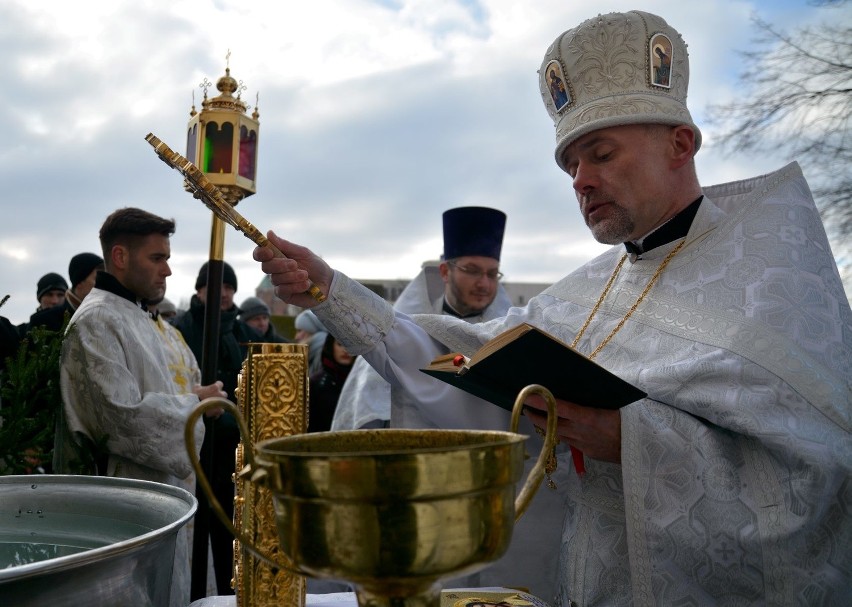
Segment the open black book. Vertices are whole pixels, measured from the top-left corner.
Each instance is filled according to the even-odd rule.
[[[456,353],[440,356],[421,371],[510,411],[519,392],[529,384],[541,384],[556,397],[582,406],[615,409],[645,397],[646,393],[612,373],[558,339],[528,324],[524,323],[501,333],[485,344],[468,360]]]

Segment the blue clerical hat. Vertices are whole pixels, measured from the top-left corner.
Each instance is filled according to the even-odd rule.
[[[447,260],[465,256],[480,256],[489,257],[499,260],[506,221],[506,214],[496,209],[482,207],[460,207],[445,211],[443,215],[443,228],[444,250],[443,259]]]

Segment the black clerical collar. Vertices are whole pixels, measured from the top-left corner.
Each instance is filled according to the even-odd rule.
[[[638,255],[674,241],[686,236],[696,215],[703,198],[703,194],[672,218],[642,238],[635,241],[628,241],[623,244],[629,254]]]
[[[102,270],[98,270],[96,278],[95,288],[101,289],[128,300],[135,305],[140,305],[136,295],[119,282],[117,278],[111,274]],[[147,308],[142,301],[142,309],[147,310]]]
[[[444,298],[442,308],[444,313],[450,315],[463,319],[470,318],[478,316],[482,314],[482,312],[475,312],[464,315],[456,310],[447,302],[446,298]]]

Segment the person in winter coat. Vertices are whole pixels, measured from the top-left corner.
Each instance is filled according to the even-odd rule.
[[[258,332],[237,318],[240,309],[234,304],[234,295],[237,289],[237,277],[232,267],[224,262],[220,307],[220,329],[216,380],[220,380],[229,400],[236,403],[235,393],[242,364],[247,354],[247,343],[264,341]],[[235,470],[235,451],[240,439],[236,420],[227,412],[212,420],[201,451],[201,462],[212,461],[209,477],[214,493],[230,519],[233,515],[234,484],[231,477]],[[177,318],[174,323],[195,355],[200,367],[202,362],[205,312],[207,300],[208,263],[204,262],[200,270],[195,284],[196,294],[192,296],[189,309]],[[210,536],[217,590],[220,595],[233,594],[230,582],[233,574],[233,537],[215,517],[210,518]]]
[[[329,333],[326,338],[323,346],[321,358],[321,369],[310,376],[310,391],[308,432],[319,432],[329,430],[343,385],[356,359]]]

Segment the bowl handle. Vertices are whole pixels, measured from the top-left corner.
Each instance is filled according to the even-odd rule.
[[[510,431],[517,432],[519,422],[525,401],[531,394],[538,394],[545,398],[547,406],[547,423],[546,432],[541,450],[535,465],[530,471],[524,484],[515,501],[515,520],[517,521],[524,513],[544,478],[547,459],[557,443],[557,418],[555,398],[547,388],[537,384],[531,384],[522,389],[516,398],[512,412]]]
[[[267,469],[257,464],[254,455],[253,445],[247,441],[249,434],[239,410],[231,401],[218,397],[212,397],[201,401],[191,412],[185,425],[185,440],[188,454],[200,485],[208,500],[211,509],[226,528],[240,543],[243,548],[275,569],[282,569],[301,576],[307,575],[289,565],[277,561],[260,551],[251,540],[235,527],[214,495],[210,484],[201,466],[195,445],[194,428],[199,417],[208,410],[220,408],[233,415],[238,423],[240,434],[247,447],[244,452],[249,462],[237,476],[237,482],[247,482],[264,486],[268,473]]]

